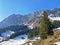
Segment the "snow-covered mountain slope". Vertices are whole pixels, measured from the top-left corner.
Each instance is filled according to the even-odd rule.
[[[13,14],[9,16],[2,21],[0,23],[0,28],[7,27],[7,26],[16,25],[26,24],[33,25],[31,24],[35,22],[35,25],[32,26],[36,26],[37,22],[39,23],[39,21],[40,17],[41,19],[42,13],[44,10],[43,10],[39,11],[33,12],[32,13],[24,15],[24,16],[20,14]],[[60,8],[55,8],[51,10],[45,10],[47,12],[48,16],[51,14],[54,14],[52,16],[56,17],[56,16],[60,17]]]
[[[13,31],[7,31],[0,34],[0,42],[4,40],[8,40],[11,36],[12,35],[16,32]]]
[[[5,32],[4,32],[0,35],[3,37],[11,37],[9,36],[15,33],[16,32],[12,31],[7,31]]]
[[[25,40],[16,40],[10,39],[12,40],[2,42],[1,44],[0,42],[0,45],[21,45],[25,43]]]
[[[60,21],[60,17],[49,17],[49,18],[52,22],[56,20],[56,21]]]
[[[0,45],[21,45],[27,42],[28,38],[27,40],[27,35],[25,33],[24,35],[20,35],[12,39],[7,40],[9,41],[4,41],[0,43]],[[21,38],[24,37],[24,39]]]
[[[17,36],[12,39],[10,39],[6,41],[1,42],[0,45],[20,45],[27,44],[28,41],[30,45],[31,44],[33,44],[31,43],[41,38],[38,36],[33,38],[32,40],[28,39],[28,35],[24,34],[22,35]]]

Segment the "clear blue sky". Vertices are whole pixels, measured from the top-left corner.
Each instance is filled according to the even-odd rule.
[[[9,16],[10,15],[15,13],[16,14],[24,14],[22,15],[30,13],[34,11],[43,10],[41,9],[46,9],[59,8],[60,6],[60,0],[0,0],[0,21]]]

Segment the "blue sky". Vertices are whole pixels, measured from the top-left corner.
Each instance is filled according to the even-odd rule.
[[[60,0],[0,0],[0,21],[1,21],[5,18],[12,14],[24,14],[22,15],[26,14],[36,11],[44,9],[46,9],[59,8],[60,6]]]

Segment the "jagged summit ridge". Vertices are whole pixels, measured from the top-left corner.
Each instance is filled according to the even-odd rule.
[[[38,24],[39,22],[40,17],[41,18],[42,13],[44,10],[40,10],[42,11],[38,11],[22,16],[24,15],[18,14],[13,14],[9,16],[2,21],[0,23],[0,28],[1,28],[13,25],[17,25],[28,24],[30,25],[34,23],[34,26]],[[56,16],[54,17],[58,16],[59,18],[60,14],[60,8],[55,8],[51,10],[45,10],[47,12],[48,16],[52,14],[52,16]]]

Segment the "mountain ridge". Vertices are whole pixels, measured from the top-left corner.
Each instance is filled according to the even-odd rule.
[[[44,10],[43,10],[39,11],[41,10],[38,11],[24,15],[18,14],[13,14],[9,16],[2,21],[0,23],[0,28],[2,28],[13,25],[23,25],[21,24],[32,25],[33,26],[34,24],[34,26],[39,24],[40,19],[42,15],[42,13]],[[47,13],[48,16],[52,14],[52,16],[55,16],[53,17],[58,16],[59,18],[60,14],[60,8],[55,8],[51,10],[45,10]]]

